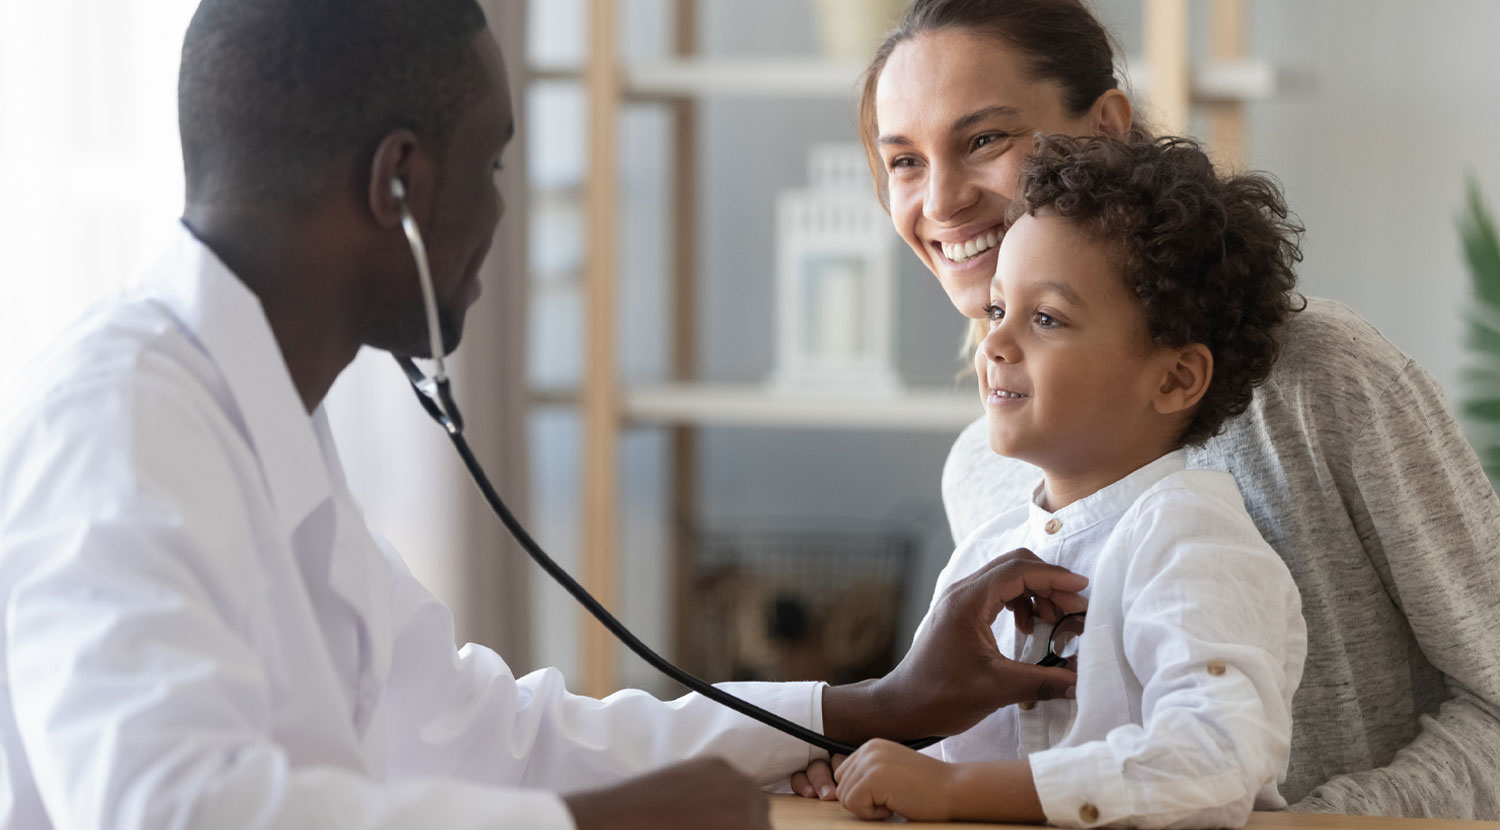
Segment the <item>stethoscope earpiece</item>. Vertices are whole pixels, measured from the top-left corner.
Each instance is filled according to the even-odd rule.
[[[435,371],[432,380],[435,384],[446,384],[448,377],[446,371],[436,297],[426,247],[415,218],[406,201],[406,189],[400,177],[392,177],[390,186],[392,195],[397,201],[401,216],[401,224],[416,265],[427,322],[430,352],[429,359],[434,363]],[[452,421],[459,422],[455,416]]]

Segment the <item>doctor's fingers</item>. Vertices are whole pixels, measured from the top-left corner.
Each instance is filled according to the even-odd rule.
[[[1026,635],[1030,635],[1034,628],[1033,618],[1034,616],[1033,601],[1031,597],[1019,597],[1005,604],[1005,608],[1012,613],[1017,630]]]
[[[1085,610],[1088,602],[1076,594],[1088,585],[1088,579],[1061,567],[1025,558],[1001,558],[990,563],[952,586],[943,598],[945,604],[955,604],[987,620],[992,620],[1010,603],[1018,599],[1032,597],[1046,597],[1067,613]]]
[[[998,707],[1012,704],[1075,697],[1077,677],[1075,670],[1061,667],[1045,667],[1023,662],[1012,661],[1002,657],[994,668],[996,672],[993,676],[996,687],[994,699]]]
[[[1051,598],[1040,596],[1035,598],[1032,610],[1035,615],[1050,625],[1055,625],[1065,614]]]

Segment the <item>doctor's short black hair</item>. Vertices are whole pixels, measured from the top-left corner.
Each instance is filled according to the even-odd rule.
[[[189,26],[183,45],[179,82],[179,120],[189,203],[225,200],[279,204],[304,202],[322,189],[331,163],[345,157],[370,159],[380,141],[394,129],[410,128],[441,156],[459,113],[486,92],[486,80],[471,40],[488,25],[476,0],[202,0]]]
[[[1106,137],[1038,137],[1034,152],[1023,169],[1019,199],[1011,206],[1010,219],[1039,211],[1075,222],[1089,234],[1114,249],[1125,281],[1143,308],[1150,336],[1156,344],[1175,348],[1201,342],[1214,356],[1211,382],[1179,441],[1185,445],[1201,445],[1250,405],[1254,387],[1266,380],[1280,351],[1282,325],[1306,304],[1294,292],[1303,228],[1290,213],[1276,181],[1260,173],[1220,175],[1199,145],[1189,138],[1151,138],[1138,132],[1122,140]]]

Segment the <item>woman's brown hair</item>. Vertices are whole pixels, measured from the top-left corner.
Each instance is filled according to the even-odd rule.
[[[878,129],[874,104],[878,80],[892,52],[904,42],[931,31],[950,30],[991,37],[1020,50],[1026,57],[1034,79],[1055,82],[1062,90],[1064,107],[1072,117],[1085,113],[1104,92],[1119,87],[1115,74],[1113,45],[1106,30],[1080,0],[915,0],[875,53],[863,75],[859,114],[861,138],[880,202],[889,209],[884,167],[875,145]]]

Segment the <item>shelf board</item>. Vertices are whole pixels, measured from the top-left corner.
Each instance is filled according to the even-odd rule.
[[[819,98],[851,99],[863,68],[862,64],[835,62],[812,59],[664,61],[629,65],[625,69],[624,94],[640,98],[666,98],[717,95],[748,97]]]
[[[783,428],[957,432],[982,414],[976,395],[951,390],[909,389],[892,396],[862,395],[789,394],[756,385],[672,384],[630,388],[623,392],[619,411],[624,420],[635,425],[699,425]],[[576,395],[570,392],[547,391],[533,393],[533,402],[545,405],[576,405]]]
[[[624,64],[619,74],[623,94],[640,99],[671,99],[715,96],[793,98],[831,98],[852,100],[864,64],[807,58],[708,59],[647,61]],[[1264,60],[1248,59],[1229,61],[1205,61],[1193,67],[1191,85],[1193,100],[1198,103],[1217,103],[1265,100],[1277,93],[1278,79],[1274,67]],[[533,80],[582,80],[581,68],[575,65],[547,64],[530,67]],[[1126,59],[1126,77],[1137,92],[1149,97],[1149,75],[1142,60],[1132,57]]]
[[[1279,84],[1276,70],[1268,61],[1257,59],[1211,60],[1193,66],[1190,80],[1191,98],[1194,103],[1230,103],[1266,100],[1276,94]],[[1150,72],[1144,61],[1130,57],[1125,65],[1126,80],[1134,91],[1150,98]]]
[[[624,64],[620,71],[621,90],[626,96],[641,99],[669,99],[716,96],[788,98],[850,98],[863,68],[863,64],[831,61],[816,58],[758,59],[716,59],[646,61]],[[538,65],[531,69],[532,78],[539,80],[580,80],[580,67],[565,65]]]

